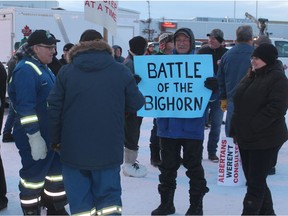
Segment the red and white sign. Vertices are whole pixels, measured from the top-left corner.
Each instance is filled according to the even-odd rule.
[[[221,143],[218,171],[218,180],[217,178],[218,185],[231,186],[237,186],[244,185],[246,181],[243,173],[241,160],[240,155],[239,148],[237,144],[234,144],[233,139],[228,137],[224,137],[226,138],[222,138]]]
[[[100,1],[85,1],[84,5],[84,9],[85,19],[100,25],[106,28],[111,34],[115,36],[116,35],[117,23],[118,5],[118,1],[113,1],[104,0]]]

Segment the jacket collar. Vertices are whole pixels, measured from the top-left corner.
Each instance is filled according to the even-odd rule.
[[[103,40],[96,40],[92,41],[87,41],[78,43],[69,50],[67,58],[67,62],[70,63],[72,62],[74,57],[78,54],[82,52],[85,52],[89,50],[101,51],[105,51],[112,55],[113,53],[113,51],[109,44]]]

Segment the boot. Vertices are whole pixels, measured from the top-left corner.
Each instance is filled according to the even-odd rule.
[[[151,152],[150,162],[152,166],[157,167],[159,166],[161,162],[160,155],[160,150],[159,146],[158,146],[154,144],[150,144],[150,154]]]
[[[185,215],[187,216],[190,215],[203,215],[203,200],[204,194],[200,194],[198,195],[190,195],[190,206]]]
[[[137,162],[136,160],[138,155],[138,151],[136,150],[131,150],[127,148],[125,148],[124,151],[124,164],[122,168],[123,168],[123,173],[125,176],[134,177],[144,177],[146,176],[148,172],[146,167],[145,166],[138,163]]]
[[[66,196],[60,197],[53,197],[49,196],[44,193],[43,193],[41,197],[42,197],[42,205],[46,208],[47,212],[47,216],[50,215],[69,215],[66,210],[65,207],[68,203]]]
[[[33,209],[35,208],[26,209],[22,208],[23,214],[26,215],[41,215],[41,210],[42,209],[38,208]]]
[[[243,202],[243,208],[242,215],[259,215],[260,209],[262,205],[262,201],[258,198],[249,194],[246,194],[244,199]]]
[[[6,196],[2,197],[4,198],[0,198],[0,211],[6,208],[7,208],[8,200]]]
[[[276,215],[273,208],[273,203],[271,193],[269,189],[270,188],[267,188],[264,198],[262,205],[259,212],[260,215]]]
[[[47,216],[50,215],[69,215],[64,207],[60,209],[50,208],[47,209]]]
[[[162,189],[160,184],[158,187],[158,190],[160,194],[161,200],[161,204],[156,209],[152,211],[151,215],[168,215],[173,214],[175,213],[174,198],[175,189],[166,188]]]
[[[25,197],[25,199],[20,193],[20,197],[19,195],[21,202],[21,206],[23,214],[24,215],[41,215],[41,204],[40,197],[34,196],[29,197]],[[37,199],[37,202],[34,202],[34,199]],[[28,202],[31,201],[33,200],[33,202],[31,203]],[[22,201],[28,201],[27,203]]]

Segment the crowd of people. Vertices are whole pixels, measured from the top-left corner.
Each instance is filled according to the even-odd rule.
[[[4,66],[0,65],[1,98],[0,119],[2,126],[5,104],[6,84],[8,79],[8,93],[10,100],[9,112],[3,132],[3,142],[14,142],[19,151],[22,166],[19,172],[19,194],[20,204],[24,215],[41,215],[41,207],[45,207],[48,215],[68,215],[65,206],[69,203],[71,215],[122,215],[122,209],[120,172],[127,177],[145,177],[148,171],[146,167],[138,161],[139,141],[143,117],[138,116],[137,112],[145,103],[145,98],[138,87],[142,77],[135,70],[134,56],[150,55],[186,55],[207,54],[212,56],[213,76],[206,79],[202,86],[213,92],[203,116],[195,118],[160,117],[153,119],[150,141],[150,163],[160,171],[158,189],[160,196],[160,205],[151,211],[151,215],[169,215],[175,213],[174,196],[176,188],[177,171],[182,164],[185,168],[189,183],[188,187],[190,205],[185,215],[204,215],[203,198],[209,191],[202,163],[205,125],[208,117],[211,125],[207,144],[208,160],[218,163],[217,151],[224,111],[226,112],[225,131],[227,137],[232,137],[235,144],[239,147],[247,188],[243,203],[242,215],[275,215],[271,193],[266,181],[267,175],[275,170],[278,152],[288,138],[285,116],[288,106],[288,83],[283,64],[277,59],[278,55],[277,49],[269,42],[269,38],[260,37],[254,42],[252,27],[248,25],[242,25],[236,29],[236,45],[229,50],[224,47],[225,38],[221,29],[213,29],[207,35],[207,43],[196,51],[194,33],[190,28],[178,28],[175,33],[165,32],[159,36],[160,51],[154,54],[154,45],[141,36],[130,38],[127,58],[122,57],[122,49],[119,45],[110,46],[97,30],[89,29],[83,32],[78,43],[64,45],[62,58],[58,61],[56,47],[59,40],[47,30],[35,30],[19,48],[11,59],[12,64],[8,66],[8,78]],[[0,210],[6,208],[8,204],[4,167],[0,156]]]

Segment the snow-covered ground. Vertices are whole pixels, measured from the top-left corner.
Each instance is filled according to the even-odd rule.
[[[127,177],[122,175],[122,185],[123,215],[150,215],[152,210],[159,206],[160,198],[157,190],[159,170],[150,165],[150,154],[149,143],[150,131],[152,127],[152,118],[144,118],[141,130],[141,135],[139,155],[139,162],[148,167],[148,175],[144,178],[135,178]],[[205,136],[203,158],[203,164],[208,185],[210,191],[204,198],[204,215],[240,215],[242,210],[242,200],[246,190],[246,186],[217,186],[218,164],[210,162],[207,158],[207,154],[206,147],[208,130],[205,130]],[[18,172],[21,166],[19,155],[14,143],[1,143],[1,154],[5,169],[8,191],[7,196],[9,200],[8,207],[4,210],[0,212],[0,215],[22,215],[18,195],[19,194],[18,187]],[[288,215],[288,153],[288,147],[287,143],[282,148],[279,153],[278,161],[276,169],[276,175],[268,176],[268,183],[272,193],[276,215]],[[184,215],[189,206],[189,197],[188,192],[189,188],[188,179],[185,174],[185,169],[182,165],[178,171],[177,188],[174,199],[176,210],[175,215]],[[222,128],[222,136],[224,136],[224,125]]]

